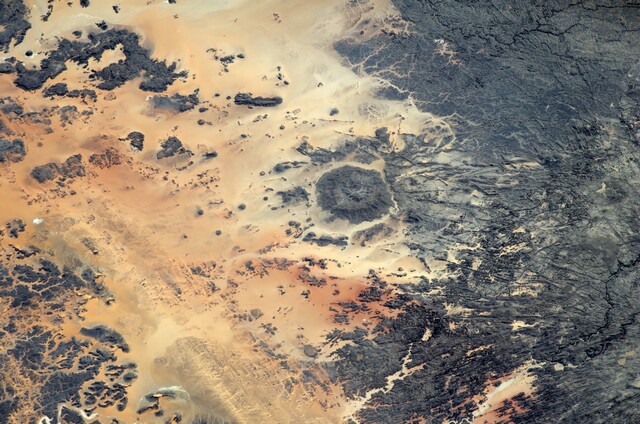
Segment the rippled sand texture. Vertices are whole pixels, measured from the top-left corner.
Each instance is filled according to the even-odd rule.
[[[62,97],[44,98],[40,92],[16,89],[13,75],[0,76],[0,91],[34,114],[2,119],[26,144],[25,160],[0,168],[0,222],[20,218],[28,225],[20,243],[36,245],[60,267],[97,269],[114,302],[86,294],[81,320],[67,319],[62,326],[62,334],[75,335],[81,327],[103,324],[121,333],[131,349],[117,358],[137,363],[138,377],[128,389],[129,404],[120,412],[113,406],[95,408],[95,417],[114,417],[123,422],[165,422],[179,412],[187,423],[199,416],[215,422],[338,422],[353,410],[343,399],[341,390],[321,366],[340,345],[327,342],[330,331],[374,326],[381,316],[393,316],[393,310],[384,306],[396,283],[410,283],[426,269],[402,244],[403,225],[387,214],[371,222],[351,224],[344,220],[333,220],[315,204],[314,182],[334,165],[315,166],[295,149],[305,141],[316,148],[328,148],[354,136],[373,137],[378,128],[389,127],[388,150],[402,147],[398,132],[419,134],[441,121],[418,111],[411,103],[382,100],[373,95],[382,84],[374,78],[359,76],[343,65],[331,45],[350,31],[363,29],[373,34],[385,28],[377,23],[394,12],[383,2],[352,8],[339,1],[187,1],[169,2],[126,0],[115,14],[112,2],[93,0],[87,9],[77,3],[55,2],[47,22],[41,20],[50,2],[29,0],[31,29],[23,42],[11,51],[28,66],[37,66],[59,38],[76,39],[72,32],[82,29],[81,42],[104,20],[109,27],[137,32],[153,58],[177,63],[177,70],[189,73],[168,87],[164,95],[196,93],[201,103],[185,112],[154,106],[153,93],[139,90],[140,77],[111,91],[97,90],[97,100]],[[96,89],[89,73],[125,57],[119,46],[84,66],[68,63],[67,69],[44,86],[65,82],[69,89]],[[40,184],[29,174],[34,167],[51,162],[61,163],[79,152],[87,173],[59,185],[54,180]],[[351,301],[372,285],[372,271],[389,283],[379,299],[347,320],[340,320],[338,303]],[[282,105],[266,108],[234,105],[233,97],[240,92],[283,97]],[[173,387],[171,396],[158,396],[164,417],[136,413],[145,404],[144,395]],[[162,140],[175,135],[189,152],[158,160]],[[365,243],[356,242],[353,233],[382,222],[391,230]],[[348,238],[348,242],[325,246],[302,240],[310,230],[318,235]],[[144,134],[144,150],[131,149],[127,135],[134,130]],[[285,205],[282,193],[299,186],[308,194]],[[88,157],[109,151],[109,160],[90,163]],[[382,163],[376,160],[361,167],[382,170]],[[273,167],[285,163],[294,167],[281,174]],[[232,64],[220,59],[234,54]]]

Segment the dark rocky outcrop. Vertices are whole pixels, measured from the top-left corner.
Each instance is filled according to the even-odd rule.
[[[358,231],[353,234],[353,240],[358,242],[362,246],[367,245],[370,241],[388,237],[394,233],[394,230],[390,227],[382,223],[380,223],[373,226],[363,230]]]
[[[25,223],[20,219],[11,219],[5,226],[7,234],[10,238],[18,238],[19,234],[20,233],[25,231],[26,227]]]
[[[119,362],[116,355],[126,344],[118,334],[109,329],[99,330],[94,328],[85,330],[91,334],[88,338],[79,333],[69,334],[61,328],[66,319],[80,320],[79,312],[87,298],[97,296],[102,299],[102,295],[94,289],[94,285],[84,281],[68,268],[60,269],[52,262],[42,257],[39,250],[30,249],[29,255],[3,256],[0,266],[0,300],[11,307],[12,314],[5,319],[0,330],[0,422],[13,422],[15,417],[48,416],[56,421],[59,405],[68,405],[61,410],[62,422],[74,423],[78,416],[74,408],[94,409],[98,404],[104,407],[114,406],[122,412],[128,401],[127,388],[135,379],[136,364]],[[29,384],[30,396],[26,399],[23,394],[26,387],[16,384],[16,376],[20,377],[22,384]]]
[[[191,151],[185,148],[180,140],[176,136],[171,136],[162,142],[161,145],[162,149],[156,154],[158,160],[178,155],[186,154],[190,156],[194,154]]]
[[[42,183],[59,178],[63,180],[84,176],[86,175],[84,165],[82,161],[82,154],[77,154],[70,157],[64,162],[60,164],[52,162],[36,167],[31,171],[31,176],[39,182]]]
[[[283,99],[277,96],[273,97],[255,97],[250,93],[237,93],[234,99],[234,103],[237,105],[243,105],[255,107],[274,107],[283,103]]]
[[[52,180],[58,175],[58,170],[59,168],[57,164],[52,162],[46,164],[35,167],[31,172],[31,176],[39,182],[42,183]]]
[[[322,175],[316,184],[316,193],[318,205],[324,210],[331,213],[334,218],[345,219],[354,224],[377,219],[387,213],[392,204],[391,195],[380,173],[374,170],[347,165],[332,170]]]
[[[23,40],[26,33],[32,26],[26,19],[28,14],[28,9],[22,0],[3,0],[0,4],[0,49],[7,53],[12,44],[20,44]]]
[[[275,174],[280,174],[285,172],[290,169],[295,169],[300,168],[308,162],[300,161],[288,161],[286,162],[281,162],[277,164],[273,167],[273,172],[277,173]]]
[[[68,92],[68,85],[65,83],[58,83],[53,85],[46,88],[43,93],[43,96],[47,97],[62,96],[66,95]]]
[[[5,62],[0,63],[0,74],[9,74],[14,72],[15,70],[14,65],[11,63],[5,61]]]
[[[120,349],[124,352],[128,352],[129,348],[128,344],[124,340],[121,334],[114,330],[103,325],[98,325],[98,326],[87,328],[89,327],[85,327],[81,328],[80,333],[83,335],[94,338],[102,343],[110,344]]]
[[[94,101],[98,98],[95,90],[89,89],[79,89],[69,90],[67,83],[58,83],[46,88],[43,92],[43,96],[51,98],[58,97],[81,98],[83,99],[88,98]]]
[[[364,164],[370,164],[380,159],[385,152],[388,145],[388,137],[357,137],[355,138],[347,139],[330,149],[316,147],[305,141],[295,149],[301,154],[308,157],[316,164],[325,164],[334,161],[342,161],[349,160]]]
[[[92,154],[89,159],[90,163],[101,168],[109,168],[113,166],[121,164],[122,161],[121,156],[117,150],[113,148],[107,148],[104,152]]]
[[[304,345],[303,350],[304,354],[307,356],[311,358],[313,358],[317,357],[318,353],[318,351],[314,346],[310,345]]]
[[[19,63],[16,68],[18,76],[14,84],[25,90],[33,90],[41,88],[49,79],[53,79],[67,69],[66,64],[69,61],[82,65],[87,65],[90,59],[100,60],[105,50],[114,50],[121,45],[126,59],[107,66],[94,72],[91,76],[97,83],[97,87],[104,90],[112,90],[133,79],[142,75],[143,79],[139,86],[142,91],[162,92],[178,78],[186,76],[186,72],[176,72],[176,64],[167,65],[166,63],[151,58],[149,52],[140,45],[140,38],[137,34],[124,30],[112,30],[89,35],[89,42],[73,41],[65,39],[60,40],[56,49],[48,53],[47,57],[40,62],[40,69],[28,69],[23,65]]]
[[[314,232],[309,231],[302,239],[305,242],[317,245],[321,247],[332,245],[343,247],[347,246],[348,242],[348,238],[345,236],[339,236],[335,237],[327,235],[318,235]]]
[[[97,95],[95,90],[91,89],[73,89],[75,90],[70,90],[66,95],[67,97],[72,98],[80,98],[84,100],[84,99],[88,98],[93,101],[97,101]]]
[[[24,143],[22,140],[18,139],[12,141],[0,139],[0,163],[5,162],[18,162],[22,161],[26,154]]]
[[[144,147],[144,143],[145,137],[143,133],[136,131],[132,131],[127,135],[127,139],[128,139],[133,150],[142,151]]]
[[[309,193],[302,187],[298,186],[286,191],[279,191],[276,193],[281,199],[283,205],[296,204],[294,203],[307,202],[309,199]]]
[[[9,97],[0,98],[0,110],[3,114],[8,115],[9,118],[18,117],[23,115],[24,111],[23,107],[14,99]]]

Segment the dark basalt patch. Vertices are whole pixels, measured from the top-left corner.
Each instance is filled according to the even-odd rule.
[[[31,257],[39,253],[42,253],[40,249],[32,245],[31,245],[27,247],[18,247],[14,245],[10,245],[11,248],[14,249],[15,255],[16,253],[16,258],[21,260],[27,258]]]
[[[22,116],[24,111],[23,107],[14,99],[10,97],[0,98],[0,111],[4,114],[11,118]]]
[[[0,74],[9,74],[14,72],[15,70],[13,64],[7,62],[4,62],[0,63]]]
[[[185,148],[180,140],[176,136],[171,136],[161,143],[162,150],[158,151],[156,155],[158,160],[165,158],[171,157],[176,155],[187,154],[191,156],[193,153],[189,150]]]
[[[318,235],[313,232],[309,232],[301,239],[305,242],[317,245],[317,246],[324,247],[331,245],[342,247],[347,246],[348,242],[348,238],[345,236],[340,236],[334,237],[326,235]]]
[[[63,163],[59,164],[52,162],[33,168],[30,175],[39,182],[42,183],[59,178],[63,180],[79,177],[86,175],[84,166],[81,154],[77,154],[70,157]]]
[[[33,168],[31,172],[31,176],[39,182],[42,183],[52,180],[58,175],[58,171],[59,167],[56,163],[51,162],[44,165],[36,166],[38,167]]]
[[[90,89],[86,89],[78,90],[80,89],[69,90],[67,83],[58,83],[46,88],[43,92],[43,97],[53,98],[56,97],[83,98],[82,99],[88,98],[94,101],[98,99],[95,90]]]
[[[3,31],[0,31],[0,49],[7,53],[12,43],[16,45],[22,42],[27,31],[31,28],[31,24],[26,20],[28,9],[22,0],[3,0],[0,4],[0,27]]]
[[[271,97],[255,97],[250,93],[237,93],[234,99],[234,103],[237,105],[242,105],[260,107],[274,107],[281,104],[284,100],[282,98],[277,96]]]
[[[15,80],[15,85],[25,90],[40,89],[47,80],[55,78],[67,69],[66,62],[70,61],[87,66],[90,59],[100,60],[104,52],[122,46],[125,56],[124,60],[111,64],[100,70],[94,72],[90,77],[98,82],[97,87],[104,90],[112,90],[141,75],[143,79],[139,86],[143,91],[162,92],[178,78],[186,76],[186,72],[176,72],[176,64],[167,65],[165,61],[159,61],[151,58],[149,51],[140,46],[140,38],[137,34],[124,30],[116,30],[112,29],[98,34],[89,34],[89,42],[72,41],[65,39],[60,40],[56,50],[51,51],[41,62],[40,69],[27,69],[21,62],[15,67],[19,77]]]
[[[127,135],[127,139],[128,139],[132,148],[133,149],[139,151],[143,151],[145,137],[143,133],[136,131],[132,131]]]
[[[85,340],[78,334],[70,336],[62,332],[60,327],[67,319],[80,320],[80,312],[87,298],[97,295],[102,297],[92,284],[84,281],[68,268],[61,269],[51,262],[41,257],[38,261],[32,257],[41,253],[35,249],[28,255],[19,255],[16,249],[16,254],[4,256],[0,263],[0,300],[12,308],[12,313],[8,316],[0,330],[0,415],[0,422],[14,422],[16,417],[47,416],[55,422],[59,406],[63,404],[89,413],[97,406],[105,407],[113,405],[122,412],[128,401],[126,388],[136,377],[135,364],[119,364],[115,354],[120,347],[126,345],[119,335],[113,335],[108,331],[91,333],[95,338]],[[77,415],[69,408],[62,408],[62,422],[76,422]],[[29,399],[22,395],[25,386],[15,386],[15,375],[20,375],[21,381],[32,385]],[[12,337],[4,337],[9,332]]]
[[[77,412],[66,407],[63,407],[61,414],[61,421],[67,424],[85,424],[85,421],[80,413]]]
[[[65,96],[68,92],[68,85],[65,83],[58,83],[48,87],[44,90],[43,95],[44,97]]]
[[[311,145],[308,141],[304,141],[301,145],[296,148],[299,153],[310,158],[314,163],[321,164],[325,164],[337,159],[335,153],[329,149],[319,148]]]
[[[95,91],[96,90],[88,89],[73,89],[75,90],[70,90],[66,95],[66,97],[73,98],[80,98],[84,100],[84,99],[88,98],[92,100],[92,101],[96,101],[97,99],[97,95]]]
[[[276,193],[281,199],[283,205],[296,204],[294,203],[307,202],[309,199],[309,193],[302,187],[298,186],[286,191],[279,191]]]
[[[21,219],[13,219],[8,222],[5,226],[7,233],[10,238],[18,238],[19,234],[20,233],[25,231],[26,225]]]
[[[314,346],[310,345],[304,345],[303,350],[304,354],[307,356],[311,358],[313,358],[317,357],[318,353],[318,351]]]
[[[153,412],[155,416],[163,416],[166,412],[162,409],[162,405],[161,403],[162,399],[185,399],[185,394],[180,390],[175,390],[172,388],[163,388],[159,390],[148,394],[140,400],[138,408],[136,412],[138,414],[145,414]],[[182,422],[181,418],[174,420],[170,419],[166,422]]]
[[[23,141],[18,139],[11,141],[0,139],[0,163],[5,162],[18,162],[22,161],[26,154],[25,146]]]
[[[322,209],[329,212],[336,218],[345,219],[354,224],[377,219],[387,213],[392,204],[391,195],[380,173],[372,170],[347,165],[332,170],[322,175],[316,184],[316,192],[318,204]]]
[[[295,169],[300,168],[308,162],[300,161],[285,161],[287,162],[283,162],[276,164],[273,168],[273,172],[277,173],[275,174],[280,174],[285,172],[291,169]]]
[[[89,328],[85,327],[81,328],[80,333],[83,335],[94,338],[102,343],[110,344],[120,349],[124,352],[129,352],[129,346],[124,340],[123,336],[118,332],[103,325],[99,325],[94,327]]]
[[[387,237],[391,236],[395,232],[392,228],[383,224],[384,223],[379,223],[369,228],[355,232],[353,235],[353,240],[358,242],[361,246],[365,246],[369,242],[373,240]]]
[[[369,164],[381,158],[381,156],[386,150],[389,140],[386,128],[376,130],[376,137],[360,137],[344,140],[332,149],[318,148],[305,141],[296,148],[299,153],[310,158],[315,164],[322,164],[334,161],[343,161],[348,160],[365,164]],[[381,133],[382,137],[378,137]]]
[[[87,113],[91,114],[93,112],[80,112],[76,106],[72,105],[67,105],[59,108],[60,118],[61,122],[65,125],[71,124],[81,116]]]

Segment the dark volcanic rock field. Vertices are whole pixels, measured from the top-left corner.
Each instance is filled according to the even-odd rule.
[[[363,339],[339,352],[338,375],[346,380],[347,393],[354,395],[385,385],[385,377],[400,369],[405,355],[410,354],[409,366],[425,365],[387,391],[378,392],[358,415],[364,422],[409,422],[417,416],[433,417],[433,422],[471,418],[470,401],[487,382],[529,363],[536,378],[535,393],[518,396],[502,406],[503,422],[538,423],[558,422],[627,423],[640,421],[640,363],[637,355],[640,306],[640,213],[638,197],[640,184],[638,124],[640,117],[640,2],[601,2],[393,1],[408,24],[407,32],[390,32],[370,40],[346,39],[335,45],[355,68],[391,81],[394,88],[382,90],[383,95],[413,99],[421,108],[454,121],[450,154],[457,163],[441,161],[412,137],[403,152],[386,156],[386,178],[411,230],[408,242],[416,254],[429,258],[446,255],[446,249],[458,243],[478,246],[477,250],[462,252],[449,265],[451,278],[408,288],[402,316],[384,323],[384,332],[371,341]],[[468,309],[468,314],[444,317],[445,303]],[[431,176],[405,175],[419,169],[429,169]],[[480,206],[468,203],[470,194],[483,198]],[[521,321],[529,325],[514,332],[512,322]],[[429,340],[422,339],[424,327],[432,330]],[[441,294],[423,300],[437,286]]]

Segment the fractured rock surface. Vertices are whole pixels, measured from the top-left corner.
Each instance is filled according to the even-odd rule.
[[[316,192],[319,206],[332,214],[335,218],[345,219],[354,224],[379,218],[386,213],[392,205],[391,195],[378,171],[346,165],[332,170],[322,175],[316,184]]]

